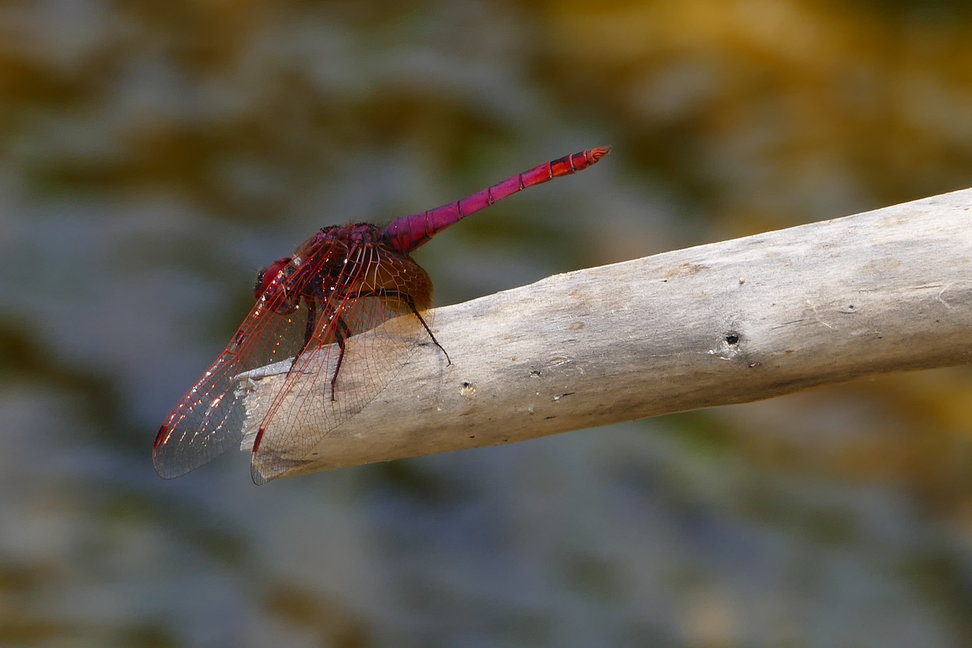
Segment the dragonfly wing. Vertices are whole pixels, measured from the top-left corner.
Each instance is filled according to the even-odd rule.
[[[211,460],[231,447],[240,447],[245,413],[242,403],[242,393],[237,388],[239,374],[276,361],[294,357],[303,346],[306,317],[304,306],[284,315],[275,312],[273,303],[261,299],[253,308],[223,352],[169,413],[160,429],[153,446],[153,463],[158,474],[166,479],[182,475]]]
[[[431,297],[431,283],[426,272],[409,257],[400,253],[383,254],[375,247],[362,252],[368,257],[351,266],[358,275],[341,279],[355,288],[340,299],[323,307],[311,341],[297,359],[263,417],[251,461],[251,473],[255,483],[260,484],[308,461],[318,444],[372,401],[404,365],[410,354],[430,340],[414,310],[428,308]],[[343,358],[338,341],[344,337]]]

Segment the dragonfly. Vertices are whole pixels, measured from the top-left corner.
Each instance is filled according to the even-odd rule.
[[[251,448],[251,476],[256,484],[264,483],[275,468],[273,457],[256,459],[267,436],[273,434],[275,447],[287,447],[291,457],[309,453],[328,433],[349,420],[376,397],[417,348],[435,346],[449,365],[452,359],[435,337],[430,322],[433,283],[428,275],[410,254],[448,226],[521,190],[591,167],[611,150],[598,146],[540,164],[462,199],[426,211],[399,217],[382,227],[367,223],[325,226],[295,248],[293,255],[279,258],[258,273],[254,291],[256,302],[219,356],[170,411],[155,437],[152,455],[157,474],[166,479],[183,475],[242,443],[246,414],[240,382],[253,371],[282,361],[286,377],[264,413]],[[369,333],[368,342],[356,343],[355,336],[377,329],[394,318],[406,322],[381,345]],[[315,407],[306,406],[309,398],[320,398]]]

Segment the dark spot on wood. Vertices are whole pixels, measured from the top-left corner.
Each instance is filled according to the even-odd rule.
[[[739,335],[734,332],[730,332],[726,334],[725,340],[728,345],[736,345],[739,341]]]
[[[670,268],[665,274],[665,279],[662,281],[669,279],[694,275],[708,268],[707,265],[695,263],[683,263],[674,268]]]

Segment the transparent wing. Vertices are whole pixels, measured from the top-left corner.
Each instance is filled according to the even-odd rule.
[[[323,304],[311,341],[295,363],[263,417],[251,460],[251,473],[255,483],[260,484],[307,460],[315,447],[332,431],[350,419],[375,398],[403,366],[412,352],[431,340],[415,311],[427,308],[431,300],[431,283],[426,272],[405,254],[376,246],[361,249],[359,258],[346,265],[350,270],[338,279],[337,297]],[[340,340],[345,345],[342,355]]]
[[[158,474],[168,479],[184,474],[204,464],[234,446],[238,448],[243,436],[243,426],[246,415],[240,391],[236,389],[238,375],[253,369],[296,357],[303,347],[307,334],[307,321],[315,315],[303,300],[293,307],[294,295],[300,295],[312,277],[320,275],[326,267],[342,265],[347,249],[344,245],[333,243],[319,247],[312,261],[299,266],[289,264],[273,278],[223,351],[169,413],[159,430],[152,452],[152,461]]]
[[[226,347],[207,370],[172,409],[161,426],[153,447],[153,463],[158,474],[166,479],[182,475],[211,460],[232,447],[238,448],[241,440],[245,415],[241,395],[236,388],[238,375],[265,365],[295,357],[304,346],[309,309],[302,302],[295,310],[282,307],[287,291],[277,290],[269,292],[254,305]],[[318,264],[331,262],[344,251],[338,247],[320,253]]]

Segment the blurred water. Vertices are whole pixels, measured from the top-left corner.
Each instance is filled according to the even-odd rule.
[[[444,203],[540,161],[593,145],[615,144],[615,153],[593,171],[531,191],[451,229],[419,253],[445,304],[532,281],[552,273],[852,212],[966,186],[972,170],[969,14],[948,4],[733,1],[533,5],[466,1],[393,7],[385,3],[170,3],[61,1],[4,4],[0,11],[0,403],[5,444],[0,467],[0,644],[15,646],[218,646],[962,646],[972,644],[972,482],[970,468],[972,376],[967,368],[892,377],[760,403],[576,433],[510,446],[355,468],[252,487],[245,456],[230,456],[171,483],[153,475],[148,449],[164,414],[219,350],[248,308],[254,272],[324,224],[391,217]]]

